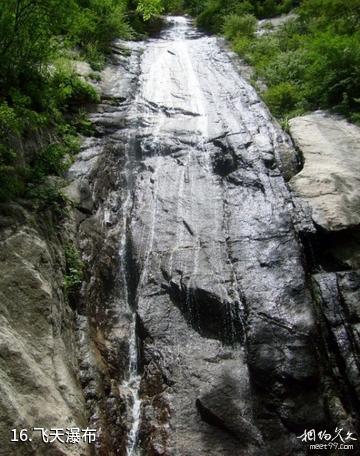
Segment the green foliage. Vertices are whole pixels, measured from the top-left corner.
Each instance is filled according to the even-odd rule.
[[[51,212],[55,218],[56,221],[62,221],[68,213],[69,202],[66,197],[62,192],[59,184],[50,180],[46,180],[38,184],[29,184],[27,189],[26,196],[31,199],[35,211],[42,213],[45,211],[51,210]]]
[[[223,26],[224,20],[225,14],[224,16],[223,5],[221,0],[209,0],[206,4],[205,9],[198,15],[197,20],[197,24],[201,27],[215,33],[220,32]]]
[[[69,242],[65,248],[65,253],[66,269],[64,277],[64,284],[65,290],[69,299],[73,299],[75,294],[79,291],[83,278],[84,264],[81,259],[80,254],[77,248]]]
[[[8,101],[3,101],[0,105],[0,200],[2,201],[25,195],[31,198],[37,198],[36,192],[32,191],[35,183],[40,186],[45,182],[48,175],[61,176],[65,173],[74,155],[80,149],[76,134],[76,127],[85,127],[85,121],[83,113],[80,124],[77,114],[73,115],[71,123],[63,117],[70,112],[77,113],[79,106],[98,101],[98,95],[94,89],[82,79],[76,76],[70,68],[62,65],[45,74],[43,79],[39,79],[40,84],[27,87],[27,94],[22,93],[18,88],[10,88],[8,92]],[[43,146],[38,145],[36,149],[25,156],[23,152],[23,146],[31,142],[31,137],[36,137],[43,132],[48,132],[49,141]]]
[[[101,81],[102,78],[100,73],[95,71],[93,72],[91,72],[88,77],[89,77],[90,80],[98,82]]]
[[[89,84],[84,80],[76,75],[69,67],[59,67],[53,74],[50,79],[51,85],[51,90],[55,103],[63,110],[67,110],[78,106],[82,106],[89,103],[95,103],[99,102],[99,96],[94,87]]]
[[[95,131],[94,127],[92,123],[89,119],[87,115],[87,113],[84,109],[80,109],[79,111],[74,117],[72,121],[72,125],[75,127],[76,131],[85,136],[89,136],[94,135]]]
[[[303,0],[299,13],[302,21],[308,24],[309,28],[315,31],[328,29],[337,34],[350,34],[359,29],[360,5],[360,0]]]
[[[11,199],[25,190],[25,186],[23,176],[25,172],[24,168],[23,168],[16,163],[16,152],[13,150],[7,148],[0,144],[0,203]]]
[[[223,32],[226,38],[230,40],[235,39],[242,36],[249,37],[253,37],[255,33],[256,29],[256,24],[257,22],[255,17],[249,14],[247,14],[240,16],[232,14],[225,18],[223,29]]]
[[[77,133],[92,134],[92,126],[85,113],[84,106],[100,101],[94,88],[83,79],[78,77],[67,63],[72,49],[76,49],[76,58],[86,58],[96,72],[103,68],[114,38],[130,38],[135,34],[127,19],[131,15],[148,20],[164,8],[161,0],[1,0],[0,13],[0,202],[23,196],[48,203],[52,201],[55,207],[61,207],[61,198],[56,197],[56,192],[47,185],[48,176],[62,176],[71,162],[78,149]],[[139,19],[140,27],[145,33],[144,21]]]
[[[185,9],[184,2],[183,0],[163,0],[163,4],[164,10],[165,12],[175,14],[179,14],[183,13]]]
[[[354,109],[358,106],[357,100],[360,96],[360,33],[353,35],[335,35],[328,31],[316,34],[307,44],[306,52],[307,64],[304,76],[304,83],[308,98],[314,103],[318,103],[320,107],[337,106],[343,111]]]
[[[2,137],[11,134],[19,134],[21,131],[21,125],[14,109],[14,108],[9,107],[7,102],[3,102],[0,106],[0,133]]]
[[[184,0],[184,6],[185,10],[189,12],[191,14],[196,17],[198,17],[202,12],[206,8],[207,0]]]
[[[250,63],[250,59],[251,55],[248,51],[252,45],[253,41],[248,37],[241,37],[241,36],[236,38],[233,42],[233,48],[235,52],[236,52],[244,58],[244,60]]]
[[[95,54],[108,51],[109,45],[115,37],[132,38],[133,31],[125,19],[127,3],[125,0],[89,0],[85,2],[85,8],[77,7],[74,14],[70,29],[70,34],[75,44],[79,44],[85,51],[85,55],[90,55],[90,60],[93,60]],[[84,2],[79,2],[80,5]]]
[[[333,109],[347,116],[354,121],[359,122],[360,100],[360,0],[305,0],[301,3],[290,0],[279,1],[271,0],[260,1],[254,0],[234,3],[230,0],[210,0],[202,4],[202,9],[198,18],[201,25],[215,32],[222,31],[227,39],[231,42],[233,49],[255,68],[255,76],[264,81],[268,87],[263,96],[274,114],[283,120],[306,111],[320,108],[325,109]],[[287,23],[278,30],[268,30],[263,36],[256,36],[254,18],[248,13],[253,13],[258,17],[270,17],[276,14],[287,12],[295,6],[299,6],[297,12],[298,18]]]
[[[141,14],[145,22],[149,20],[154,16],[161,14],[164,10],[164,8],[162,0],[138,0],[137,8],[137,12]]]
[[[291,111],[295,111],[298,103],[300,102],[301,98],[298,87],[293,84],[289,82],[282,82],[278,84],[273,86],[272,86],[265,92],[263,96],[265,101],[276,116],[281,117],[283,113],[290,113]]]
[[[99,50],[96,43],[95,44],[91,43],[87,43],[83,48],[83,52],[86,59],[89,63],[93,71],[100,71],[105,67],[106,59],[104,53]]]
[[[56,48],[55,35],[61,33],[63,25],[67,23],[67,10],[71,8],[72,0],[47,0],[46,2],[37,0],[2,0],[0,12],[0,86],[3,91],[10,84],[18,86],[26,82],[23,80],[30,76],[31,79],[42,70],[49,61]]]
[[[298,0],[213,0],[201,0],[197,2],[194,0],[185,0],[185,7],[193,14],[197,17],[198,25],[214,33],[221,33],[228,16],[241,16],[249,14],[261,18],[271,17],[288,12],[293,8],[298,5]]]
[[[0,138],[3,138],[0,142],[0,202],[4,201],[10,197],[10,198],[24,190],[24,184],[21,175],[24,171],[22,164],[18,162],[18,158],[16,153],[15,148],[11,147],[11,141],[15,144],[17,139],[22,131],[22,127],[16,112],[13,108],[9,107],[7,103],[4,102],[0,104]],[[17,167],[19,171],[15,171]]]

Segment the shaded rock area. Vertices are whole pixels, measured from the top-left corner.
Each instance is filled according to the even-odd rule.
[[[12,352],[17,348],[23,357],[34,357],[27,379],[47,383],[49,417],[44,425],[67,426],[72,422],[98,429],[96,443],[92,448],[64,447],[53,454],[86,454],[130,456],[267,456],[308,455],[309,447],[298,438],[306,429],[334,431],[336,426],[355,433],[359,425],[359,378],[358,374],[359,274],[354,270],[327,268],[319,255],[322,238],[313,223],[309,206],[291,191],[287,182],[297,171],[300,160],[288,136],[277,126],[251,86],[241,77],[234,61],[214,37],[205,36],[194,29],[189,18],[169,18],[169,27],[158,38],[142,43],[114,43],[113,61],[102,74],[102,102],[91,114],[95,135],[85,139],[78,159],[69,170],[69,183],[64,191],[75,205],[65,230],[77,242],[86,266],[80,298],[70,307],[62,295],[63,257],[60,250],[61,240],[51,239],[36,225],[17,247],[13,233],[29,230],[28,214],[11,230],[4,221],[4,268],[0,290],[10,290],[3,311],[4,333],[13,331],[4,350],[7,363],[13,363],[16,373],[0,387],[5,389],[1,415],[10,428],[19,426],[38,425],[47,404],[40,403],[39,416],[23,409],[13,412],[14,397],[22,392]],[[45,312],[38,317],[53,351],[38,342],[42,329],[28,323],[37,319],[39,302],[51,307],[53,318],[47,321]],[[28,278],[21,296],[16,271],[10,267],[15,257],[17,271],[25,261]],[[44,396],[36,385],[28,385],[25,393],[41,401]],[[24,302],[30,319],[18,318],[14,309]],[[22,447],[17,454],[42,454],[41,450]],[[8,375],[9,366],[1,368],[1,375]],[[24,399],[24,408],[33,403]],[[51,364],[55,353],[58,364]]]
[[[1,423],[0,432],[1,445],[0,455],[69,455],[90,454],[85,445],[69,446],[65,452],[60,442],[42,444],[40,431],[32,432],[33,427],[74,427],[85,428],[88,422],[83,394],[79,378],[78,354],[75,332],[75,313],[70,307],[64,294],[63,284],[65,265],[63,246],[64,239],[56,235],[56,228],[49,212],[42,214],[41,221],[17,203],[2,208],[0,220],[0,414]],[[27,429],[29,441],[17,443],[11,442],[12,434],[10,429]]]
[[[339,421],[348,422],[359,414],[360,342],[359,336],[360,318],[360,285],[359,281],[360,235],[359,177],[360,165],[360,128],[337,116],[320,111],[290,120],[290,131],[295,144],[302,156],[303,170],[290,180],[290,184],[298,196],[311,208],[312,216],[316,229],[315,235],[308,238],[307,248],[308,262],[312,275],[312,284],[316,315],[321,334],[324,365],[324,374],[333,379],[335,390],[341,399],[341,402],[331,394],[327,397],[328,405]]]

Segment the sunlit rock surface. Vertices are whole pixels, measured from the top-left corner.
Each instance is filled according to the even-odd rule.
[[[296,118],[290,120],[290,131],[296,145],[303,155],[304,165],[303,170],[291,180],[291,185],[297,193],[306,199],[312,208],[313,212],[312,216],[316,224],[329,231],[339,231],[360,225],[360,128],[338,117],[322,112],[317,112],[308,115]]]

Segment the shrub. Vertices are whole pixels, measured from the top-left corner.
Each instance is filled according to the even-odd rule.
[[[78,7],[71,22],[69,34],[72,39],[74,44],[80,45],[83,50],[88,53],[90,48],[95,55],[94,48],[98,53],[108,52],[111,42],[115,38],[132,38],[133,32],[125,18],[126,14],[127,2],[122,0],[88,0],[87,7]]]
[[[240,16],[247,14],[255,15],[255,6],[249,1],[245,0],[240,3],[237,4],[234,9],[234,13]]]
[[[31,173],[31,181],[40,182],[48,175],[62,176],[68,168],[71,162],[66,145],[61,142],[55,142],[48,145],[47,147],[37,150],[34,154],[30,163]]]
[[[247,37],[241,37],[241,36],[234,39],[233,44],[233,48],[235,52],[239,54],[242,58],[249,63],[250,63],[250,58],[249,51],[250,47],[252,44],[252,40]]]
[[[352,107],[355,108],[357,104],[355,100],[360,97],[360,33],[351,36],[343,35],[336,35],[329,31],[316,34],[313,39],[308,40],[306,49],[308,63],[304,77],[307,89],[307,95],[312,102],[317,104],[322,107],[335,106],[343,104],[345,95],[348,101],[348,109]]]
[[[80,289],[83,278],[84,264],[81,259],[80,254],[76,247],[69,242],[65,248],[65,254],[66,268],[64,276],[64,285],[66,293],[70,301],[74,301],[73,300]]]
[[[223,31],[224,34],[227,39],[231,40],[239,36],[252,37],[254,36],[256,29],[256,18],[250,14],[246,14],[242,16],[233,14],[226,17],[224,22]]]
[[[269,85],[277,85],[283,82],[292,82],[299,85],[303,79],[306,69],[306,53],[301,49],[294,51],[273,53],[270,58],[266,63],[266,65],[261,65],[261,73]]]
[[[101,71],[105,66],[106,60],[104,54],[98,48],[97,44],[92,43],[88,43],[84,46],[83,50],[84,56],[85,58],[89,63],[93,71]]]
[[[260,18],[267,18],[276,16],[278,13],[278,8],[275,0],[266,0],[262,3],[257,4],[257,16]]]
[[[162,13],[164,9],[163,5],[162,0],[138,0],[137,8],[137,12],[141,14],[144,20],[147,21],[153,17]]]
[[[9,149],[0,144],[0,202],[4,202],[9,200],[21,193],[25,191],[25,184],[23,179],[22,174],[25,174],[25,169],[24,169],[16,164],[16,155],[15,151]]]
[[[163,3],[164,9],[167,12],[175,14],[180,14],[184,12],[184,1],[182,0],[165,0],[161,3]]]
[[[77,52],[88,57],[94,69],[101,69],[105,62],[105,55],[110,49],[112,40],[117,37],[130,38],[133,32],[127,21],[127,13],[133,2],[126,0],[2,0],[0,10],[0,200],[8,200],[25,194],[26,188],[30,189],[27,195],[34,194],[34,185],[43,186],[48,174],[61,176],[72,159],[72,155],[78,149],[75,138],[75,127],[86,133],[90,133],[91,126],[84,113],[78,113],[79,109],[86,104],[100,101],[95,89],[72,71],[70,67],[59,63],[76,46]],[[26,144],[28,139],[36,133],[43,134],[45,131],[49,144],[23,155],[21,144]],[[157,4],[161,0],[147,0],[147,4]]]
[[[55,217],[56,222],[61,222],[68,213],[68,207],[69,203],[66,197],[62,192],[59,184],[49,179],[41,181],[41,183],[29,184],[26,191],[26,196],[31,200],[35,210],[41,213],[48,210],[51,210],[51,214]]]
[[[56,106],[63,110],[80,106],[90,103],[97,103],[99,100],[99,96],[94,87],[78,76],[69,68],[61,67],[56,69],[50,80],[52,94],[55,100]]]
[[[233,42],[234,51],[238,53],[249,63],[254,66],[258,75],[264,77],[263,71],[272,60],[279,52],[279,47],[277,39],[272,35],[270,36],[263,36],[258,38],[240,37],[236,38]]]
[[[301,99],[301,95],[299,92],[299,88],[293,84],[289,82],[282,82],[269,88],[263,95],[265,101],[271,110],[276,116],[281,117],[285,114],[288,114],[295,110],[299,108],[298,104]]]
[[[202,28],[206,29],[214,33],[221,31],[223,25],[224,19],[224,15],[222,9],[222,5],[221,0],[209,0],[206,5],[206,8],[201,12],[197,18],[197,25]]]

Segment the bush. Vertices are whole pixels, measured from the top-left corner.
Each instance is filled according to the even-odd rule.
[[[205,9],[201,12],[197,18],[197,25],[202,28],[206,29],[214,33],[217,33],[221,31],[223,26],[224,20],[224,15],[222,9],[222,5],[221,0],[210,0],[207,4]]]
[[[343,105],[344,97],[347,101],[347,109],[356,108],[357,104],[356,99],[360,98],[360,33],[351,36],[343,35],[336,35],[328,31],[316,34],[313,39],[309,40],[307,44],[307,56],[308,64],[306,68],[304,77],[307,90],[307,95],[314,104],[317,103],[320,107],[337,106]]]
[[[18,88],[9,88],[8,93],[8,101],[0,102],[0,200],[5,201],[26,194],[32,198],[33,192],[26,192],[27,186],[42,185],[48,175],[61,176],[65,173],[74,155],[80,149],[76,135],[76,128],[89,131],[89,127],[83,113],[79,116],[75,113],[85,104],[99,101],[99,96],[93,87],[74,74],[70,67],[63,64],[48,71],[34,86],[30,83],[25,94]],[[44,131],[52,133],[45,135],[52,138],[47,145],[34,150],[30,153],[23,155],[21,144],[26,144],[28,138],[38,132],[42,136]],[[64,117],[70,110],[73,114],[73,127]],[[37,99],[32,101],[37,93]]]
[[[133,2],[126,0],[2,0],[0,11],[0,200],[6,200],[25,195],[30,196],[35,194],[35,186],[42,188],[48,175],[62,176],[78,147],[75,139],[76,129],[87,134],[91,132],[91,125],[81,109],[86,104],[99,102],[99,96],[93,87],[77,76],[71,68],[59,62],[76,47],[78,53],[90,59],[93,69],[101,69],[105,62],[105,54],[111,49],[111,43],[114,38],[131,38],[134,32],[127,21],[129,7],[135,9],[137,4],[145,16],[154,12],[143,8],[156,6],[157,12],[160,7],[160,0],[152,0]],[[35,134],[48,138],[48,144],[24,155],[22,149]]]
[[[223,32],[226,38],[230,40],[234,39],[241,36],[249,37],[253,37],[255,33],[256,29],[256,24],[257,22],[255,17],[249,14],[244,15],[240,16],[233,14],[226,17],[224,21]]]
[[[99,102],[100,98],[94,87],[88,83],[83,79],[75,74],[73,70],[65,67],[59,67],[50,78],[51,90],[57,107],[63,110],[73,109],[79,106],[82,106],[86,104]]]
[[[15,109],[9,106],[7,102],[0,103],[0,134],[2,137],[10,135],[16,135],[20,134],[22,128],[16,113]]]
[[[38,212],[42,213],[45,211],[51,210],[51,214],[54,215],[57,222],[62,221],[68,213],[68,208],[69,202],[61,190],[59,184],[48,179],[48,180],[43,181],[39,184],[29,184],[26,193],[27,198],[31,199],[34,209]]]
[[[266,0],[262,3],[258,3],[256,11],[257,11],[257,16],[260,18],[267,18],[276,16],[278,13],[278,7],[275,0]]]
[[[242,16],[248,14],[261,18],[272,17],[290,11],[294,6],[298,6],[299,0],[245,0],[241,1],[235,0],[211,0],[195,2],[195,0],[187,0],[184,5],[189,9],[191,13],[197,16],[198,25],[212,32],[217,33],[221,31],[226,17],[230,15]]]
[[[83,278],[84,263],[82,262],[79,251],[77,249],[73,244],[68,243],[65,248],[65,252],[66,268],[64,278],[64,285],[66,293],[70,301],[74,299],[80,288]]]
[[[294,51],[273,53],[261,67],[261,75],[265,78],[268,85],[277,85],[283,82],[291,82],[300,85],[305,73],[307,67],[306,62],[307,58],[306,53],[301,49]]]
[[[234,50],[255,68],[255,75],[263,80],[269,88],[263,96],[275,115],[282,118],[318,108],[335,110],[346,115],[357,122],[360,105],[360,0],[342,2],[338,0],[305,0],[299,11],[299,19],[288,22],[278,30],[258,37],[251,33],[251,27],[248,34],[241,34],[241,25],[236,15],[227,16],[224,26],[224,35],[232,41]],[[254,2],[258,15],[269,14],[275,2],[265,2],[261,5]],[[284,12],[296,3],[289,0],[277,4],[277,11]],[[263,8],[262,13],[259,8]]]
[[[233,47],[234,51],[240,55],[246,62],[251,63],[251,55],[249,51],[250,48],[252,44],[253,43],[251,39],[247,37],[240,37],[242,36],[235,38],[233,41]]]
[[[0,103],[0,202],[6,201],[8,198],[12,198],[19,193],[24,190],[24,185],[20,175],[16,170],[17,167],[21,168],[17,154],[11,144],[11,139],[19,137],[22,131],[22,127],[16,112],[15,109],[8,106],[7,102]]]
[[[106,60],[103,52],[102,52],[98,49],[97,42],[96,44],[92,43],[87,43],[83,48],[84,57],[89,63],[93,71],[101,71],[105,66]]]
[[[289,82],[282,82],[278,84],[271,87],[263,94],[264,100],[267,104],[271,110],[276,116],[281,117],[292,112],[292,111],[299,110],[299,103],[301,99],[301,95],[298,87],[293,84]]]

